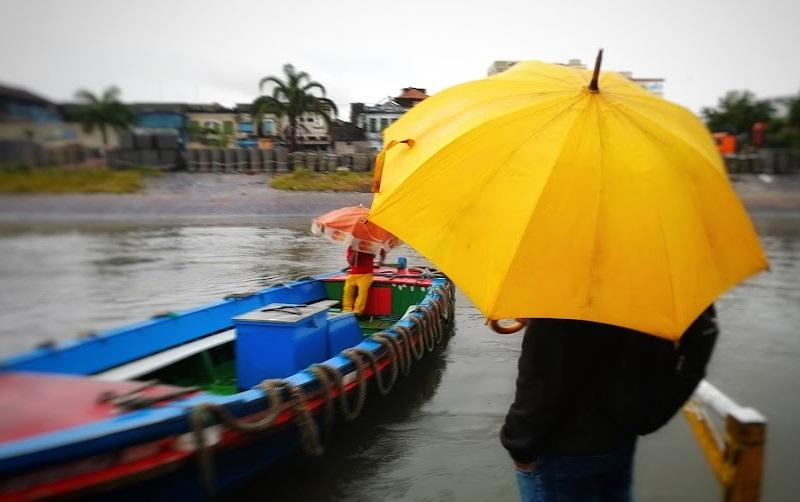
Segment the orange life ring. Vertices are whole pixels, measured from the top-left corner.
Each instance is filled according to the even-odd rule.
[[[504,334],[510,334],[515,333],[521,330],[526,327],[527,323],[527,319],[516,318],[514,323],[509,325],[500,325],[500,319],[490,321],[490,326],[495,333]]]

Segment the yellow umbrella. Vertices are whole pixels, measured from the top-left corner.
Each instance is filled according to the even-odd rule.
[[[538,62],[523,62],[496,76],[452,87],[418,104],[383,133],[387,148],[376,166],[376,190],[369,219],[409,243],[455,281],[488,319],[545,317],[589,320],[631,328],[676,341],[691,322],[726,289],[768,265],[750,220],[732,188],[714,144],[705,126],[688,110],[653,95],[618,73],[599,72],[599,56],[594,75],[589,71]]]

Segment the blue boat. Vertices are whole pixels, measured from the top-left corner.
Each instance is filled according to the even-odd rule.
[[[323,455],[326,436],[339,420],[356,420],[369,392],[389,393],[398,378],[414,370],[414,361],[437,349],[453,330],[454,289],[450,280],[432,270],[385,266],[376,271],[365,313],[360,316],[339,310],[345,273],[335,273],[273,285],[263,290],[236,295],[194,309],[160,314],[153,319],[59,344],[52,344],[0,361],[0,500],[33,500],[68,497],[139,499],[149,494],[188,500],[212,497],[302,449],[307,455]]]

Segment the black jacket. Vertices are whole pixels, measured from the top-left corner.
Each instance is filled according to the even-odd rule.
[[[580,456],[605,453],[640,434],[646,434],[661,427],[680,409],[702,379],[718,333],[713,304],[691,325],[678,344],[624,328],[584,321],[549,319],[531,319],[523,339],[515,397],[501,432],[501,442],[515,461],[526,463],[541,455]]]

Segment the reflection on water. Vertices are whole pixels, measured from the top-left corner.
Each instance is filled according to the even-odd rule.
[[[0,230],[0,355],[22,350],[49,339],[58,340],[144,318],[165,310],[191,307],[236,292],[259,289],[278,281],[339,269],[344,266],[343,251],[309,234],[306,224],[275,227],[138,227],[42,231]],[[479,312],[459,294],[456,333],[442,353],[426,357],[387,399],[370,394],[364,416],[353,424],[339,424],[327,455],[318,462],[300,458],[247,484],[234,494],[236,499],[249,500],[271,494],[278,500],[513,500],[516,495],[512,470],[496,436],[512,396],[520,337],[490,335]],[[757,222],[773,271],[754,278],[719,299],[718,307],[723,333],[710,368],[710,380],[741,403],[759,408],[769,419],[765,490],[765,500],[790,500],[799,492],[800,440],[796,432],[800,407],[800,329],[800,220],[784,219]],[[685,423],[679,418],[657,434],[642,439],[637,459],[636,491],[639,501],[710,500],[720,498],[711,474]],[[418,264],[421,259],[408,248],[399,251]]]

